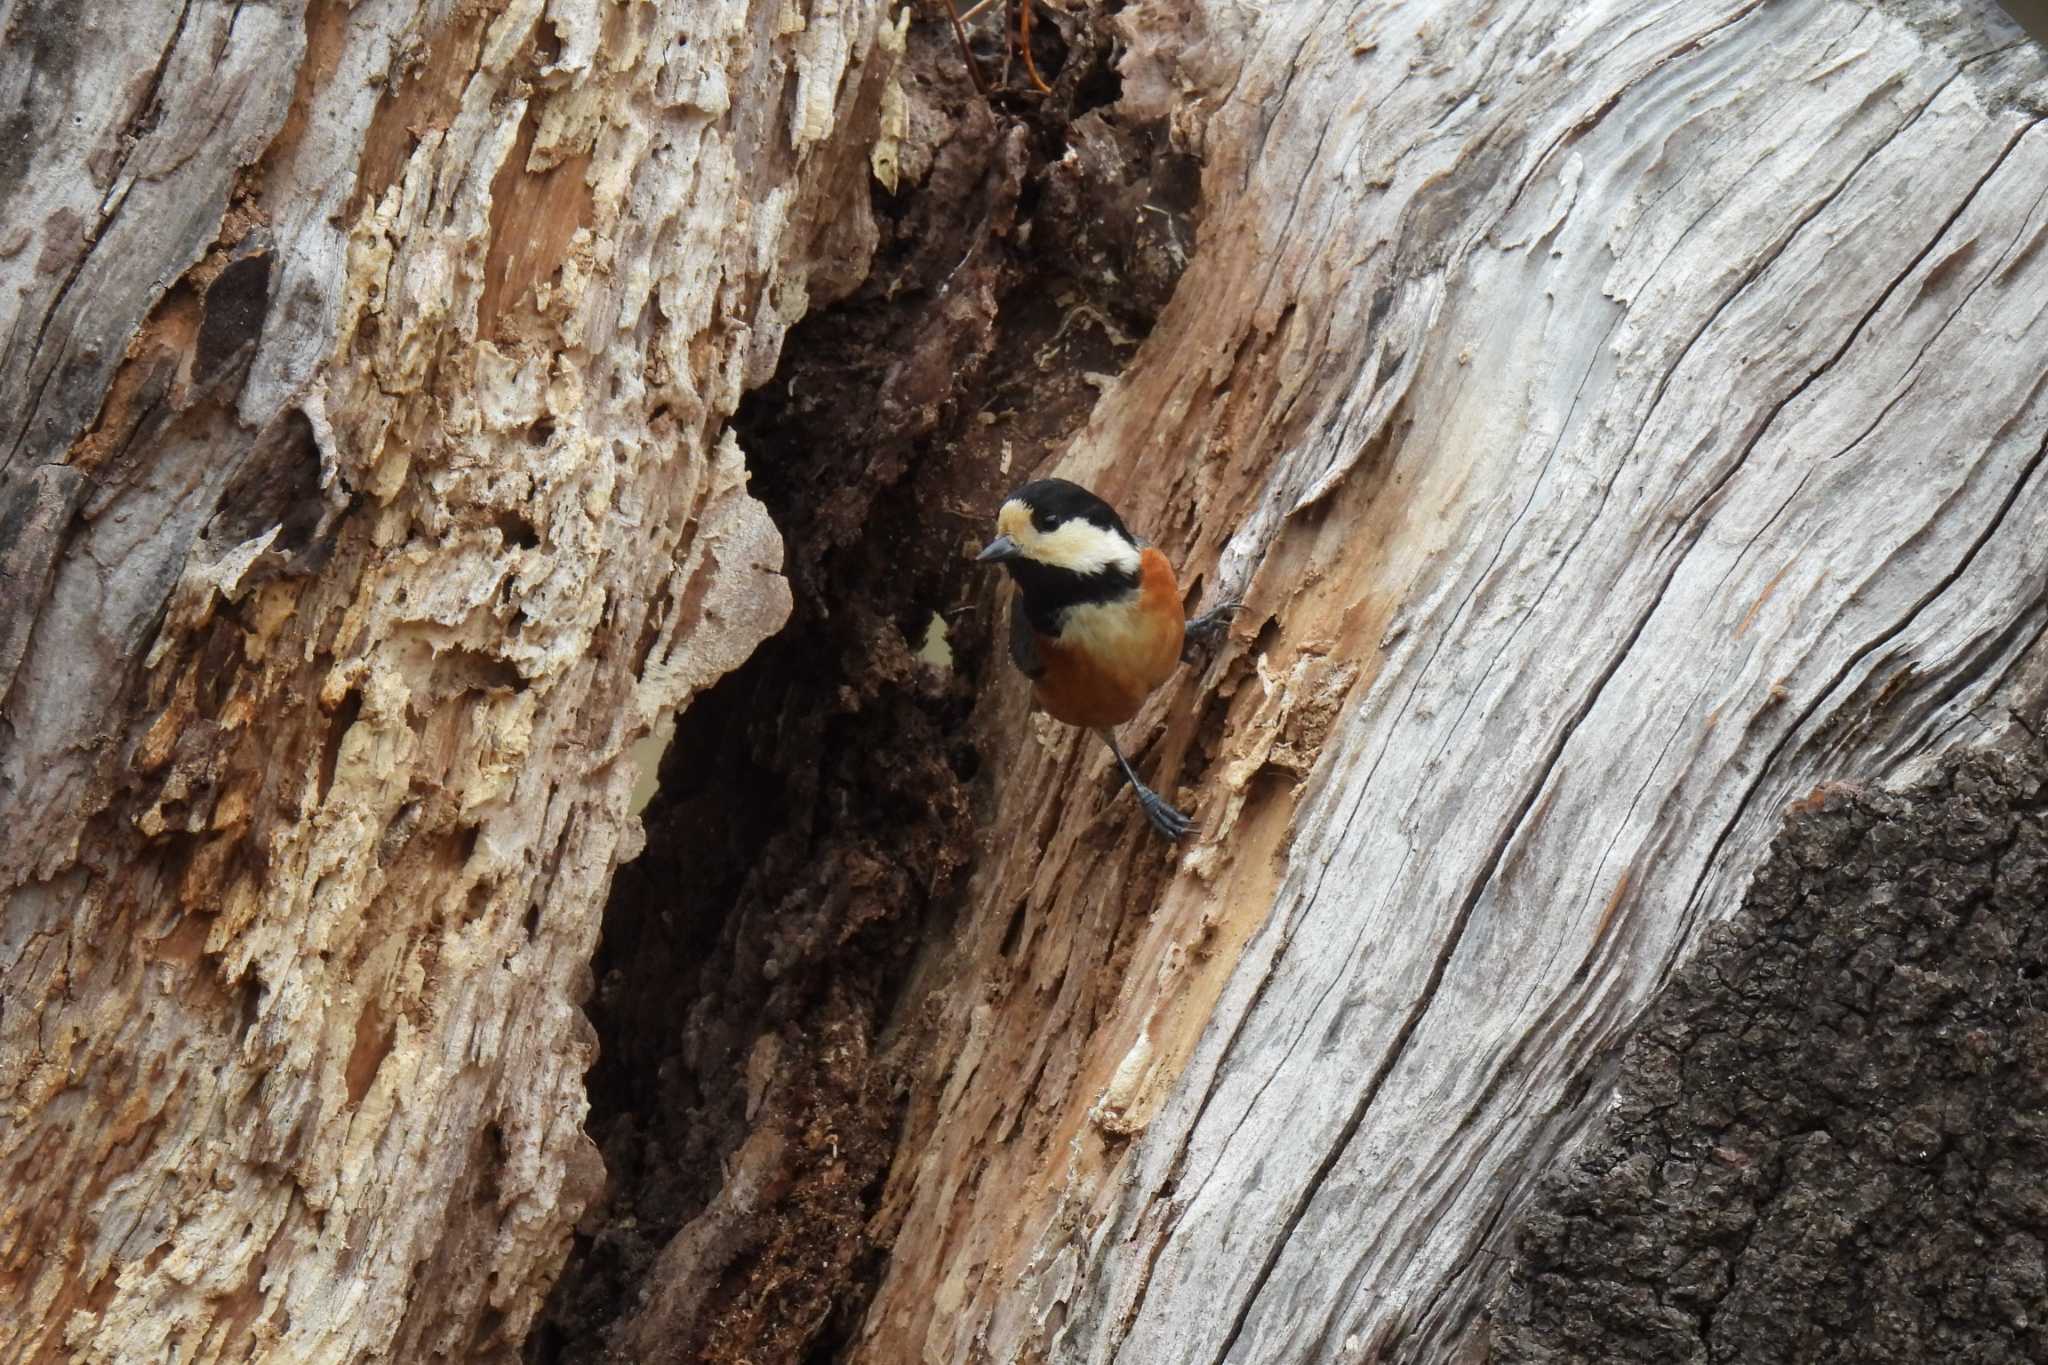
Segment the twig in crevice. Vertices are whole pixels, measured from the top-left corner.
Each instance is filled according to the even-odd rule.
[[[1020,0],[1018,44],[1027,74],[1039,93],[1051,94],[1051,88],[1040,76],[1035,66],[1030,47],[1030,36],[1033,7],[1032,0]]]
[[[956,10],[952,0],[944,0],[945,7],[969,73],[977,92],[985,98],[989,95],[989,89],[983,77],[978,64],[971,50],[961,15]],[[970,15],[980,9],[978,4]]]

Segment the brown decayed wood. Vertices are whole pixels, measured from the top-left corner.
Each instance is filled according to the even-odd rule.
[[[592,1035],[579,1007],[611,869],[638,847],[630,750],[779,626],[790,608],[779,537],[746,488],[745,456],[722,430],[747,378],[765,373],[812,289],[842,289],[873,237],[847,187],[862,183],[891,59],[877,5],[360,4],[15,8],[4,61],[36,65],[28,115],[43,129],[0,209],[34,239],[1,258],[0,559],[4,559],[0,1012],[0,1273],[9,1289],[0,1353],[19,1360],[503,1358],[522,1337],[603,1174],[580,1127]]]
[[[1096,486],[1212,595],[1247,595],[1233,644],[1207,675],[1172,688],[1132,728],[1141,766],[1206,829],[1178,859],[1151,844],[1110,795],[1106,751],[1027,716],[1017,687],[989,703],[982,729],[1001,800],[959,935],[923,963],[922,1069],[885,1205],[901,1224],[855,1360],[1432,1361],[1485,1351],[1479,1322],[1519,1206],[1604,1100],[1616,1040],[1762,853],[1781,806],[1833,775],[1906,776],[1946,747],[2004,736],[2015,671],[2041,637],[2043,442],[2043,99],[2037,53],[1987,5],[1812,4],[1532,9],[1491,4],[1292,9],[1152,3],[1126,9],[1125,97],[1163,116],[1206,161],[1200,249],[1159,325],[1052,471]],[[1253,764],[1270,706],[1276,762]]]

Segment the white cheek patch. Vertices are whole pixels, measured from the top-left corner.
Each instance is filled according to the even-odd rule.
[[[1029,556],[1043,563],[1085,576],[1115,569],[1135,575],[1139,565],[1138,551],[1113,531],[1078,518],[1064,523],[1047,535],[1030,528],[1028,535],[1015,537]]]

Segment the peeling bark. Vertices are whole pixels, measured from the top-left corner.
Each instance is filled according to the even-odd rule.
[[[974,802],[980,762],[969,727],[993,623],[970,552],[1002,496],[1030,461],[1079,426],[1170,295],[1191,200],[1190,166],[1153,134],[1089,108],[1111,52],[1108,31],[1050,18],[1036,62],[1055,90],[1048,99],[975,93],[948,25],[912,30],[905,58],[898,188],[874,194],[880,240],[871,277],[854,295],[794,329],[778,377],[744,403],[734,425],[760,472],[753,485],[786,535],[796,607],[786,628],[682,716],[641,859],[622,871],[607,918],[592,1014],[601,1038],[590,1125],[612,1177],[527,1353],[534,1362],[792,1361],[830,1358],[852,1336],[891,1241],[878,1207],[901,1121],[902,1066],[882,1046],[919,944],[947,936],[984,814]],[[989,41],[979,57],[999,72],[1002,47]]]
[[[0,818],[0,1088],[1,1274],[9,1288],[0,1355],[19,1360],[502,1358],[523,1338],[603,1172],[581,1127],[592,1036],[580,1008],[610,872],[639,848],[631,749],[780,626],[791,608],[780,544],[725,424],[745,387],[769,376],[790,323],[858,282],[874,239],[863,187],[900,36],[877,4],[355,3],[58,6],[27,1],[3,8],[0,266]]]
[[[1125,105],[1156,112],[1203,161],[1203,222],[1193,262],[1156,328],[1074,441],[1041,467],[1095,485],[1215,596],[1249,600],[1225,655],[1166,690],[1133,728],[1148,770],[1203,823],[1194,848],[1166,853],[1120,800],[1100,745],[1028,715],[1024,688],[991,661],[976,726],[998,793],[958,929],[917,968],[896,1053],[911,1078],[908,1118],[882,1210],[895,1247],[851,1360],[1424,1361],[1484,1358],[1484,1311],[1531,1190],[1606,1106],[1620,1039],[1712,919],[1731,911],[1788,803],[1831,776],[1889,783],[1959,745],[2000,742],[2018,663],[2041,644],[2048,559],[2048,313],[2048,110],[2039,52],[1989,4],[1409,5],[1254,7],[1158,1],[1126,8]]]
[[[1139,0],[1113,14],[1038,0],[1035,61],[1053,93],[1022,95],[1012,47],[985,19],[978,53],[998,92],[965,95],[941,29],[909,33],[876,3],[338,0],[0,12],[0,1354],[25,1360],[505,1358],[534,1324],[576,1226],[581,1248],[533,1358],[1153,1361],[1483,1359],[1513,1228],[1559,1158],[1602,1118],[1631,1024],[1740,892],[1794,797],[1853,776],[1874,789],[1928,770],[1945,752],[2012,743],[2048,619],[2048,88],[2037,51],[1985,0],[1325,6]],[[1094,741],[1030,714],[989,627],[1000,595],[962,556],[1004,490],[1034,472],[1094,484],[1183,567],[1191,599],[1246,598],[1231,644],[1155,698],[1126,738],[1203,833],[1168,850],[1117,794]],[[622,883],[582,1009],[613,869],[639,852],[635,748],[657,747],[694,702],[648,818],[657,845]],[[794,321],[834,302],[774,384],[733,423],[743,389],[768,383]],[[955,672],[915,657],[934,612],[954,625]]]

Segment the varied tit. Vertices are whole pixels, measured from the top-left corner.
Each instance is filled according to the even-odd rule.
[[[1174,841],[1191,831],[1193,823],[1140,780],[1115,740],[1114,727],[1133,718],[1145,700],[1201,642],[1211,642],[1224,629],[1237,604],[1220,607],[1187,621],[1174,571],[1160,551],[1136,540],[1110,505],[1078,485],[1061,479],[1040,479],[1019,487],[998,511],[997,534],[977,559],[1004,565],[1019,589],[1010,611],[1010,649],[1013,662],[1033,683],[1036,702],[1057,720],[1095,730],[1108,744],[1155,830]]]

